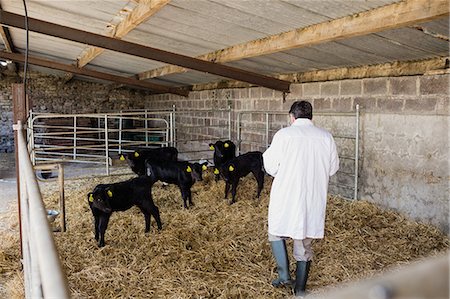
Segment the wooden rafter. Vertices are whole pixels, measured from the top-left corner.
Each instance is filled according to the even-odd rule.
[[[160,10],[171,1],[169,0],[140,0],[138,4],[119,24],[115,26],[115,30],[109,32],[108,36],[113,38],[120,39],[124,37],[127,34]],[[77,60],[77,66],[81,68],[87,64],[104,51],[104,49],[90,46],[85,49]]]
[[[147,89],[157,93],[171,93],[184,96],[188,95],[189,91],[178,88],[172,88],[162,85],[130,78],[87,69],[87,68],[80,69],[72,65],[69,65],[40,58],[28,56],[28,61],[30,64],[74,73],[79,75],[91,77],[136,87]],[[9,53],[0,51],[0,58],[2,58],[19,62],[24,62],[25,58],[23,54]]]
[[[202,60],[179,54],[138,44],[108,37],[65,26],[60,25],[32,18],[28,18],[28,26],[29,30],[35,32],[55,37],[95,46],[127,54],[158,61],[181,66],[195,70],[209,73],[253,84],[284,92],[289,92],[290,82],[244,70],[237,68]],[[24,29],[24,16],[4,11],[0,11],[0,23],[14,27]]]
[[[317,24],[256,40],[234,46],[199,56],[196,58],[208,61],[213,61],[221,63],[239,60],[247,58],[270,54],[291,49],[311,46],[319,44],[383,31],[407,26],[431,20],[449,15],[449,0],[406,0],[400,2],[337,19]],[[138,74],[140,80],[151,78],[177,73],[182,73],[188,71],[182,67],[170,65]]]
[[[323,70],[318,70],[295,73],[281,74],[277,76],[279,79],[288,80],[293,83],[324,82],[338,80],[389,77],[441,74],[449,72],[448,64],[450,57],[438,57],[434,58],[415,61],[399,61],[387,63],[352,67],[347,67]],[[222,81],[213,83],[197,84],[192,86],[193,91],[216,89],[235,88],[249,88],[249,85],[238,81]]]
[[[12,53],[13,53],[17,52],[14,46],[8,27],[0,26],[0,39],[5,46],[6,51]],[[15,63],[7,67],[9,68],[9,69],[15,72],[17,70],[17,66]],[[0,10],[2,10],[1,6],[0,5]]]

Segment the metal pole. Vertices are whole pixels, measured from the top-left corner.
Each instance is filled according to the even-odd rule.
[[[35,158],[35,153],[34,148],[35,150],[34,135],[33,122],[31,116],[30,117],[29,122],[30,126],[29,126],[28,130],[30,130],[30,138],[29,142],[31,157],[33,167],[35,164],[36,166],[36,160],[35,162],[36,156]]]
[[[64,169],[62,164],[58,164],[58,177],[60,196],[59,202],[60,206],[60,211],[61,219],[60,217],[61,232],[65,232],[66,230],[65,206],[64,186]]]
[[[269,146],[269,113],[265,113],[265,119],[266,123],[265,134],[266,146],[266,150]]]
[[[34,253],[32,258],[36,258],[41,279],[43,276],[46,280],[42,280],[42,292],[49,298],[69,298],[69,293],[66,280],[62,270],[61,264],[58,256],[56,247],[50,231],[45,209],[40,192],[40,191],[26,147],[26,143],[21,128],[22,124],[19,120],[17,133],[18,137],[18,145],[17,149],[19,157],[21,171],[21,175],[26,181],[26,189],[28,195],[30,232],[31,240],[34,244],[31,249]]]
[[[176,106],[174,105],[172,106],[173,112],[173,128],[172,126],[173,134],[173,146],[176,147],[177,145],[177,140],[176,142],[177,138],[176,125]]]
[[[146,147],[148,147],[148,128],[147,113],[147,109],[145,109],[145,133]]]
[[[122,121],[122,119],[123,121],[122,116],[120,116],[119,119],[119,142],[118,140],[119,144],[119,152],[117,153],[121,154],[122,146],[122,126],[123,126]]]
[[[105,135],[104,133],[105,139],[105,155],[106,171],[106,175],[108,175],[110,174],[109,169],[109,152],[108,133],[108,116],[109,115],[105,114],[104,119],[104,125]]]
[[[74,126],[73,131],[74,132],[73,137],[74,138],[73,145],[74,146],[73,151],[73,158],[75,161],[77,153],[76,147],[77,145],[77,118],[75,115],[73,121]]]
[[[237,117],[237,135],[238,151],[238,155],[242,154],[241,153],[241,112],[238,112]]]
[[[360,115],[359,104],[357,104],[356,107],[356,120],[355,149],[355,172],[354,191],[354,200],[358,200],[358,183],[359,163],[359,119]]]
[[[228,139],[231,140],[231,128],[232,130],[231,125],[231,105],[229,105],[228,108]]]

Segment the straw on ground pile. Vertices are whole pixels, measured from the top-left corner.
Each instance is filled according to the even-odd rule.
[[[93,233],[93,219],[85,195],[97,184],[126,180],[132,176],[107,177],[65,181],[66,195],[67,232],[54,234],[64,267],[68,277],[70,290],[74,298],[113,298],[122,297],[145,298],[278,298],[291,295],[288,289],[274,289],[269,282],[276,277],[276,268],[267,239],[267,212],[271,179],[267,178],[260,201],[255,199],[256,183],[253,177],[249,176],[241,182],[238,188],[237,203],[230,205],[223,199],[224,181],[215,182],[212,173],[208,173],[204,182],[196,183],[193,188],[194,208],[183,210],[181,196],[178,188],[174,186],[163,187],[157,182],[153,189],[153,199],[160,210],[163,227],[162,232],[157,232],[154,220],[149,234],[144,234],[144,217],[137,208],[113,214],[106,235],[106,247],[97,248]],[[388,268],[448,250],[450,240],[434,227],[410,221],[394,212],[385,211],[366,201],[351,201],[331,196],[328,202],[325,239],[314,242],[315,257],[307,287],[314,292],[320,292],[325,287],[370,276]],[[10,280],[9,289],[22,288],[18,262],[18,233],[0,247],[0,272]],[[57,183],[48,183],[43,189],[47,208],[58,208]],[[290,249],[291,273],[296,268]],[[10,290],[10,296],[17,297],[16,291]]]

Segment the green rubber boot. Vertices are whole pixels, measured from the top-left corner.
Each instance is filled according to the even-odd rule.
[[[272,281],[272,284],[274,287],[291,286],[293,283],[290,276],[289,265],[288,255],[287,254],[286,245],[284,240],[280,240],[278,241],[274,241],[270,242],[271,244],[273,256],[274,256],[276,261],[277,265],[278,278]]]
[[[311,261],[297,261],[296,265],[297,265],[296,271],[296,275],[294,291],[295,291],[295,296],[305,296],[306,294],[305,289],[306,291],[306,285],[310,268]]]

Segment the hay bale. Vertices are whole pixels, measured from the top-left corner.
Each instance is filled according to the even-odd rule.
[[[54,234],[67,276],[73,298],[135,297],[194,298],[278,298],[290,295],[290,290],[273,288],[269,283],[276,277],[276,268],[267,239],[267,212],[271,179],[266,178],[266,184],[259,202],[254,198],[256,194],[256,181],[251,177],[242,180],[238,188],[237,202],[231,206],[223,199],[224,181],[215,182],[212,173],[208,173],[204,182],[194,184],[193,191],[194,208],[187,210],[182,209],[182,199],[178,188],[174,186],[163,187],[158,183],[154,186],[153,193],[154,200],[160,211],[164,229],[158,234],[153,220],[150,234],[144,234],[144,217],[137,208],[113,214],[106,235],[106,247],[99,249],[94,239],[91,213],[87,204],[86,194],[97,184],[126,180],[133,176],[109,177],[66,181],[66,196],[67,232]],[[408,220],[396,213],[383,210],[370,203],[362,201],[354,202],[331,196],[328,203],[325,239],[313,242],[315,255],[308,286],[314,292],[319,292],[323,287],[370,276],[390,267],[408,263],[419,258],[436,254],[449,249],[449,239],[433,227]],[[46,184],[43,189],[47,208],[56,208],[58,200],[57,185]],[[0,257],[0,265],[13,272],[17,267],[11,267],[11,261],[3,262]],[[292,270],[295,263],[290,250]]]

